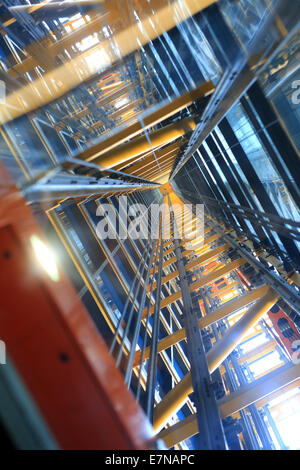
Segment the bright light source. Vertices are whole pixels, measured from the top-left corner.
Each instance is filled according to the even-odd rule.
[[[251,351],[265,343],[269,341],[269,339],[263,334],[259,334],[253,338],[249,340],[248,340],[242,344],[241,343],[241,348],[244,354]]]
[[[92,48],[91,51],[88,51],[85,56],[85,61],[91,73],[97,73],[103,71],[107,66],[111,64],[111,60],[110,60],[109,56],[103,48],[102,48],[96,47],[98,48]]]
[[[299,394],[299,389],[296,385],[295,388],[284,393],[278,397],[269,402],[269,404],[270,408],[274,407],[281,403],[290,399]]]
[[[59,280],[59,275],[57,267],[52,253],[42,241],[36,236],[31,236],[30,240],[36,256],[39,262],[45,270],[51,279],[55,282]]]
[[[125,98],[123,98],[116,101],[114,105],[116,109],[117,108],[118,109],[124,106],[129,103],[129,98],[127,97]]]
[[[276,422],[279,432],[283,436],[284,442],[291,450],[300,450],[300,445],[299,424],[300,412],[294,411],[293,413],[284,419]]]
[[[232,298],[233,296],[233,292],[231,292],[223,296],[222,300],[225,301],[226,301]]]
[[[75,29],[77,29],[81,26],[85,24],[84,18],[80,15],[82,14],[78,14],[71,18],[72,23],[72,27]],[[76,21],[74,21],[75,19],[76,17]]]
[[[277,351],[273,351],[273,352],[265,356],[260,359],[258,359],[249,365],[249,366],[255,377],[256,377],[267,372],[271,369],[283,363]]]
[[[80,42],[76,43],[76,47],[82,52],[83,52],[95,45],[99,43],[99,40],[96,34],[91,34],[85,38]]]

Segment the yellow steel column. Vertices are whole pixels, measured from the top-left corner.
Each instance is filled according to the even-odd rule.
[[[192,248],[195,249],[196,253],[201,254],[205,249],[209,248],[209,244],[218,239],[220,236],[219,234],[215,234],[213,235],[207,239],[205,239],[199,248],[195,248],[201,243],[199,242]],[[185,255],[185,252],[182,254]],[[191,251],[189,250],[188,250],[189,252]]]

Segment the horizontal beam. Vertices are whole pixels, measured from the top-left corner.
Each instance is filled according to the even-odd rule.
[[[192,292],[199,289],[210,283],[215,281],[221,277],[225,276],[233,270],[237,268],[246,263],[245,259],[239,259],[229,264],[224,267],[217,270],[211,273],[199,280],[192,283],[189,288],[191,293]],[[161,309],[182,298],[182,294],[180,290],[161,300]],[[145,309],[143,313],[143,320],[147,314],[147,309]],[[154,308],[155,307],[151,307],[150,311],[150,315],[153,314]]]
[[[154,160],[152,164],[152,168],[148,170],[145,172],[139,172],[137,176],[153,181],[154,179],[167,170],[171,170],[169,169],[172,168],[174,158],[173,156],[172,161],[169,161],[160,163],[158,168],[157,162]]]
[[[161,0],[159,8],[151,15],[114,34],[113,39],[115,48],[111,48],[111,38],[102,41],[85,52],[73,58],[68,62],[48,72],[41,77],[6,96],[6,104],[10,109],[10,117],[5,112],[1,112],[0,119],[1,124],[45,105],[60,97],[87,80],[91,79],[97,73],[103,72],[123,58],[155,39],[176,26],[180,22],[184,21],[215,2],[215,0],[176,0],[172,3]],[[87,58],[92,56],[99,57],[98,68],[90,67],[87,62]],[[59,84],[54,93],[51,92],[53,83]],[[23,102],[24,106],[20,107],[19,102]]]
[[[229,328],[223,337],[218,340],[207,354],[207,362],[210,373],[217,369],[220,365],[243,339],[249,331],[265,313],[267,313],[278,300],[279,296],[273,289],[269,288],[265,294],[245,313],[239,321]],[[183,378],[162,400],[156,407],[154,422],[154,429],[158,430],[162,428],[169,419],[173,415],[182,407],[188,396],[192,391],[192,382],[190,373],[187,373]]]
[[[147,157],[142,159],[137,160],[128,168],[123,166],[124,169],[134,175],[137,171],[145,170],[157,160],[159,161],[164,160],[170,157],[174,157],[178,152],[180,147],[178,143],[179,142],[175,142],[155,151],[156,160],[154,157],[152,149],[149,151]]]
[[[105,153],[98,157],[94,155],[88,158],[81,154],[78,158],[91,161],[104,167],[113,167],[119,164],[127,161],[141,154],[150,150],[154,147],[165,145],[181,137],[187,133],[192,131],[196,126],[195,121],[191,118],[186,118],[186,119],[178,121],[153,132],[148,137],[144,135],[118,146],[117,148]]]
[[[238,358],[238,364],[242,364],[246,362],[250,363],[262,357],[275,349],[275,346],[278,345],[277,341],[274,339],[272,339],[264,343],[256,348],[244,354]]]
[[[283,394],[285,387],[292,388],[298,384],[300,376],[300,364],[295,365],[289,364],[280,368],[275,371],[268,374],[240,388],[222,400],[218,402],[220,415],[223,419],[236,413],[252,404],[269,398],[268,402],[273,394],[279,391]],[[168,448],[172,447],[186,439],[198,433],[197,416],[193,414],[158,434],[156,438],[162,439]]]
[[[243,308],[259,299],[266,292],[268,288],[266,285],[257,289],[251,291],[233,300],[228,302],[213,312],[199,319],[199,328],[204,329],[212,324],[225,318],[235,312]],[[158,346],[158,352],[165,350],[183,340],[186,339],[186,335],[185,328],[182,328],[171,334],[159,341]],[[139,350],[136,354],[134,365],[135,367],[140,364],[141,354]],[[149,359],[150,348],[146,347],[144,354],[144,360]]]
[[[283,277],[276,275],[276,273],[272,271],[244,247],[240,246],[240,244],[229,235],[224,232],[220,227],[213,224],[209,222],[214,230],[222,237],[222,239],[232,246],[239,254],[245,258],[250,265],[254,267],[257,271],[261,273],[266,282],[278,293],[278,296],[283,298],[290,306],[293,309],[300,315],[300,295]],[[295,277],[296,273],[290,278],[291,282]]]
[[[124,129],[112,136],[83,151],[80,157],[85,160],[89,160],[100,156],[107,152],[112,150],[128,140],[138,136],[146,130],[158,124],[176,114],[186,107],[191,105],[194,101],[210,94],[214,91],[214,85],[210,82],[205,82],[197,88],[162,106],[157,110],[143,118],[143,124],[139,121]]]
[[[189,262],[185,265],[185,270],[188,271],[196,267],[200,267],[209,261],[213,259],[217,259],[220,253],[224,252],[230,246],[225,244],[213,250],[211,250],[203,255],[198,257],[198,258]],[[175,271],[163,277],[162,282],[162,284],[169,282],[178,276],[178,270],[176,269]],[[176,257],[173,257],[169,260],[173,262],[172,263],[176,261]],[[155,282],[153,288],[157,287],[156,286],[156,283]],[[163,266],[166,268],[167,264]]]

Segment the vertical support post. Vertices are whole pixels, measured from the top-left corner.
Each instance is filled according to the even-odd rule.
[[[152,261],[154,256],[155,244],[156,243],[152,243],[152,247],[150,255],[148,267],[147,269],[145,282],[143,288],[142,295],[139,307],[134,334],[131,344],[130,351],[127,364],[125,375],[125,382],[129,389],[130,385],[132,372],[134,357],[136,351],[136,347],[138,340],[141,325],[142,317],[143,312],[145,304],[147,292],[147,288],[149,283],[151,269],[152,267]]]
[[[152,338],[150,350],[150,356],[147,374],[147,382],[146,405],[146,413],[151,423],[153,423],[153,411],[155,392],[157,369],[158,343],[159,324],[160,316],[161,291],[162,277],[163,253],[163,239],[162,235],[163,231],[163,216],[160,211],[159,234],[160,243],[159,254],[159,259],[157,280],[154,311],[153,324]]]
[[[194,399],[197,410],[197,417],[199,433],[199,449],[212,450],[226,449],[225,437],[214,392],[208,367],[204,346],[198,324],[198,311],[199,307],[198,302],[193,302],[192,299],[181,253],[178,232],[174,215],[171,209],[171,203],[169,197],[170,214],[170,218],[174,235],[175,251],[177,261],[181,291],[182,291],[184,324],[186,331],[188,355],[190,361],[192,382],[194,393]]]
[[[284,443],[284,442],[279,431],[271,413],[269,409],[269,405],[268,404],[263,407],[263,408],[267,418],[268,422],[272,429],[274,433],[279,445],[282,450],[287,450],[288,448]]]

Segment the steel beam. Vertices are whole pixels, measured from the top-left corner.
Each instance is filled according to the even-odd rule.
[[[155,397],[155,390],[157,381],[158,343],[159,332],[160,314],[161,290],[163,255],[163,241],[162,237],[163,225],[163,215],[160,211],[159,244],[160,242],[159,250],[157,283],[155,295],[154,315],[153,326],[150,349],[148,369],[147,372],[147,380],[146,403],[146,414],[152,424],[153,421],[153,417]],[[153,273],[152,283],[154,279],[154,275]],[[154,292],[153,283],[152,288]],[[133,366],[133,360],[132,365]]]
[[[143,157],[137,160],[131,165],[127,167],[128,166],[120,165],[123,167],[123,171],[127,172],[127,170],[131,174],[135,174],[141,171],[147,171],[156,161],[161,162],[173,157],[177,154],[180,148],[178,141],[168,145],[161,148],[162,149],[155,150],[155,158],[152,149],[146,153],[145,159],[143,155]]]
[[[99,157],[93,155],[87,159],[83,154],[79,158],[84,158],[103,167],[113,167],[129,160],[156,147],[166,145],[181,137],[195,128],[196,124],[192,118],[187,118],[183,120],[178,121],[153,132],[149,135],[149,139],[145,136],[138,137],[127,143],[125,143],[110,151],[103,154]]]
[[[280,297],[273,289],[269,288],[265,294],[248,310],[238,322],[234,324],[216,344],[210,350],[207,355],[208,366],[211,373],[219,367],[219,366],[240,342],[241,342],[248,332],[263,315],[268,312]],[[176,413],[183,405],[188,396],[192,391],[192,383],[190,373],[187,373],[184,377],[163,399],[156,408],[154,426],[156,430],[161,429],[172,415]]]
[[[245,258],[257,271],[261,273],[266,281],[278,294],[281,297],[300,315],[300,296],[298,292],[284,279],[280,276],[277,275],[266,266],[254,256],[246,249],[244,248],[236,241],[229,235],[225,234],[223,230],[218,226],[216,226],[209,222],[213,229],[218,232],[222,239],[236,249],[239,254]]]
[[[245,259],[239,259],[211,273],[199,280],[192,283],[189,287],[190,292],[197,290],[210,283],[215,281],[221,277],[225,276],[233,270],[237,268],[246,263]],[[178,291],[165,298],[161,302],[161,309],[180,299],[182,295],[181,291]],[[153,306],[150,311],[150,316],[153,312]],[[144,310],[143,318],[145,318],[146,310]]]
[[[12,93],[6,97],[6,104],[10,109],[10,118],[5,113],[1,113],[0,118],[1,124],[18,117],[50,102],[62,96],[85,81],[91,78],[95,75],[95,69],[86,66],[86,56],[91,54],[95,54],[101,57],[107,57],[108,63],[103,64],[99,63],[99,67],[98,72],[107,70],[111,66],[116,63],[122,58],[139,49],[144,45],[158,37],[171,29],[181,22],[189,18],[203,9],[215,3],[215,0],[183,0],[177,0],[170,4],[166,1],[160,2],[161,7],[156,10],[153,15],[151,15],[114,34],[113,38],[114,42],[114,50],[111,46],[111,38],[105,39],[99,44],[73,58],[68,62],[45,74],[41,77]],[[51,87],[52,82],[61,84],[52,95],[48,92],[45,84]],[[19,100],[27,104],[23,108],[19,107]],[[79,70],[83,71],[83,74],[78,73]],[[37,91],[34,94],[32,88]]]
[[[106,139],[83,151],[81,155],[81,159],[88,160],[98,157],[107,152],[112,150],[122,144],[126,141],[135,137],[152,127],[171,117],[190,105],[195,101],[203,97],[210,95],[214,90],[214,85],[210,82],[206,82],[200,85],[197,89],[193,90],[160,107],[160,109],[148,115],[143,118],[143,126],[140,121],[139,121],[122,130],[116,134]]]
[[[76,197],[82,197],[91,195],[126,192],[138,189],[150,189],[158,185],[157,184],[141,178],[118,171],[103,169],[92,163],[87,162],[83,164],[80,160],[74,159],[70,159],[48,171],[42,173],[30,181],[25,183],[21,189],[28,202],[47,201],[59,200],[63,198]]]
[[[213,250],[211,250],[207,253],[185,264],[185,270],[188,271],[196,267],[200,267],[204,265],[209,261],[213,260],[218,259],[219,255],[228,249],[229,245],[225,244]],[[170,281],[178,276],[178,270],[175,270],[175,271],[163,277],[162,282],[162,284],[166,284],[165,283]],[[172,260],[172,264],[174,262],[174,258],[173,257],[169,260]],[[163,266],[165,267],[168,265],[166,264]]]
[[[199,303],[193,300],[189,287],[178,238],[179,236],[177,228],[176,219],[173,214],[171,202],[169,196],[169,202],[171,223],[175,236],[174,240],[175,244],[175,250],[179,275],[179,281],[182,294],[183,304],[183,316],[187,340],[187,349],[191,370],[191,377],[194,394],[193,400],[197,410],[197,419],[199,434],[199,449],[208,450],[215,450],[226,449],[225,437],[218,409],[214,390],[212,386],[202,337],[198,325]]]
[[[274,393],[278,392],[283,393],[285,388],[295,386],[299,382],[300,374],[300,365],[289,364],[280,368],[275,371],[270,373],[255,381],[239,388],[236,392],[232,392],[229,396],[218,402],[219,410],[223,419],[234,414],[254,403],[264,400],[270,400]],[[160,432],[156,437],[163,440],[168,448],[172,447],[186,439],[198,433],[197,421],[196,416],[192,414],[169,428]]]
[[[235,312],[245,307],[259,299],[268,289],[267,285],[253,290],[231,301],[227,302],[221,307],[199,319],[199,328],[203,329],[218,321],[223,319]],[[184,327],[171,334],[159,341],[158,346],[158,352],[165,350],[183,340],[186,338],[186,332]],[[140,361],[140,352],[137,352],[135,357],[134,366],[138,365]],[[149,348],[146,348],[144,355],[145,360],[149,358]]]

